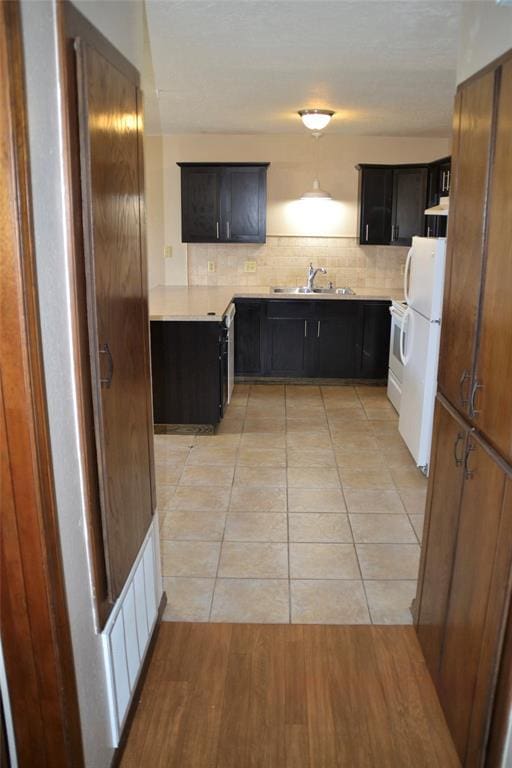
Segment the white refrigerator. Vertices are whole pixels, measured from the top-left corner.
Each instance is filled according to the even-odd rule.
[[[400,342],[400,352],[403,364],[403,374],[399,421],[399,430],[418,466],[427,475],[429,467],[438,366],[445,268],[446,238],[427,238],[415,236],[408,254],[404,274],[404,290],[407,306]]]

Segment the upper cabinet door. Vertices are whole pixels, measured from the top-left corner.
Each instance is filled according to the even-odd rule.
[[[476,426],[485,434],[503,456],[512,464],[512,250],[512,60],[502,68],[500,92],[498,105],[495,150],[489,197],[489,206],[486,267],[478,358],[476,372],[471,401],[471,415]]]
[[[221,169],[214,167],[183,167],[181,171],[182,231],[182,242],[214,242],[221,239],[220,201],[221,179]]]
[[[265,242],[266,236],[266,167],[234,167],[224,169],[222,180],[222,239],[228,242],[248,243]]]
[[[485,228],[485,218],[482,214],[485,209],[492,133],[494,90],[494,72],[490,72],[468,84],[459,92],[455,108],[453,174],[447,253],[447,262],[438,382],[440,390],[453,405],[463,412],[468,411],[476,339]]]
[[[152,425],[150,411],[149,330],[147,318],[146,265],[143,255],[143,196],[141,123],[141,96],[136,85],[97,50],[77,39],[77,63],[81,173],[88,324],[93,404],[103,529],[111,599],[115,599],[120,593],[150,525],[152,514]]]
[[[390,243],[397,245],[411,245],[413,236],[424,233],[425,217],[424,211],[426,206],[427,194],[428,168],[424,167],[419,168],[396,168],[393,173],[393,202]]]
[[[389,167],[364,167],[360,171],[361,175],[360,180],[361,184],[360,193],[361,197],[360,232],[360,244],[389,244],[391,237],[391,222],[393,187],[393,169]]]

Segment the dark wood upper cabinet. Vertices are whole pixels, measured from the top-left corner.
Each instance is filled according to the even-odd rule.
[[[389,167],[371,167],[361,166],[360,183],[360,244],[386,244],[390,243],[393,191],[393,169]]]
[[[264,242],[266,237],[266,179],[267,167],[228,167],[223,170],[222,179],[221,209],[222,217],[221,225],[225,227],[224,235],[227,242],[249,243]]]
[[[269,163],[220,164],[178,163],[181,168],[182,242],[265,243],[266,235],[266,174]]]
[[[426,217],[424,211],[426,207],[438,203],[440,194],[448,195],[451,162],[449,157],[427,164],[385,165],[371,165],[363,164],[356,166],[360,172],[359,189],[360,210],[359,215],[359,236],[361,245],[410,245],[413,235],[444,236],[446,232],[446,217]]]
[[[182,241],[187,242],[214,242],[220,238],[220,201],[221,173],[219,168],[194,167],[182,169],[181,175],[182,219]]]
[[[422,234],[424,230],[425,210],[427,195],[427,185],[428,171],[426,167],[416,168],[394,168],[393,173],[393,199],[391,229],[391,244],[398,245],[411,245],[413,235]]]

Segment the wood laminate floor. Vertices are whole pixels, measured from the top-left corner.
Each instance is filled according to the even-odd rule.
[[[122,768],[411,768],[451,768],[459,765],[438,701],[412,627],[162,623],[121,764]]]

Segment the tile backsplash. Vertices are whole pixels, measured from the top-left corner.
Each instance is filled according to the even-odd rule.
[[[311,261],[315,267],[326,267],[327,275],[318,274],[316,280],[317,285],[327,285],[331,280],[336,287],[349,286],[356,290],[365,288],[399,291],[404,283],[402,274],[408,248],[387,246],[360,246],[356,238],[286,237],[268,237],[266,244],[256,245],[188,244],[188,275],[189,285],[285,286],[305,284],[307,267]],[[256,271],[246,272],[246,262],[255,262]],[[213,262],[216,271],[208,272],[208,262]]]

